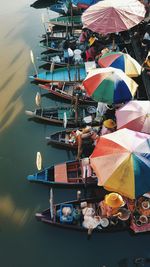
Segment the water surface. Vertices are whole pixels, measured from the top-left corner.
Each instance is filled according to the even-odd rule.
[[[49,192],[48,187],[29,183],[26,179],[27,175],[36,171],[35,160],[37,150],[42,153],[43,157],[44,166],[73,158],[72,154],[46,145],[45,137],[51,132],[60,128],[58,127],[36,123],[28,120],[25,114],[26,109],[34,110],[35,106],[34,99],[37,91],[39,91],[38,87],[30,83],[28,76],[34,74],[34,69],[30,59],[30,50],[32,49],[37,67],[39,63],[36,59],[40,54],[39,37],[45,31],[41,21],[41,15],[43,12],[46,19],[48,13],[46,9],[34,9],[30,7],[31,1],[27,0],[16,0],[10,1],[6,0],[1,4],[0,15],[0,168],[1,172],[0,179],[0,266],[5,267],[66,267],[101,267],[104,265],[108,267],[122,266],[133,266],[133,257],[150,256],[149,242],[150,234],[133,236],[128,233],[102,234],[94,234],[90,240],[87,240],[87,234],[54,228],[36,221],[34,217],[35,212],[48,207]],[[76,197],[76,191],[56,189],[54,193],[54,202],[72,199]],[[42,97],[42,105],[53,106],[60,103]],[[57,13],[50,13],[52,18]]]

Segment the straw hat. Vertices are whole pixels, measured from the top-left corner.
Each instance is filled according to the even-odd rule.
[[[108,119],[104,121],[103,124],[106,128],[111,129],[115,128],[116,126],[115,120],[114,122],[112,119]]]
[[[96,38],[97,37],[93,37],[93,36],[89,38],[89,44],[90,46],[95,42]]]
[[[125,203],[122,197],[122,196],[117,193],[112,193],[105,195],[105,199],[104,200],[105,204],[113,208],[118,208],[125,205]]]

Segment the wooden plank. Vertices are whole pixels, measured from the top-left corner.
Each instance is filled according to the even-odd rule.
[[[62,183],[67,183],[68,181],[67,172],[66,163],[64,163],[62,164],[56,165],[54,169],[54,173],[55,177],[53,178],[55,178],[55,182]]]

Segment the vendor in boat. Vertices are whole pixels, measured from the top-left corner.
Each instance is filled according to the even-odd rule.
[[[118,213],[118,210],[125,205],[125,202],[123,198],[120,194],[113,192],[111,193],[110,193],[106,195],[105,196],[104,200],[100,202],[99,206],[100,208],[100,212],[102,217],[110,217]]]
[[[77,155],[77,159],[81,159],[80,158],[82,154],[84,157],[90,156],[93,151],[94,148],[99,138],[98,131],[99,129],[88,126],[82,132],[78,133],[77,134],[77,140],[78,148]]]

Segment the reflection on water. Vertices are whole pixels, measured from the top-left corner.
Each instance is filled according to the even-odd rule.
[[[7,196],[1,197],[0,198],[0,216],[1,220],[4,219],[8,219],[9,221],[10,222],[19,225],[17,226],[22,226],[26,223],[29,218],[30,214],[30,210],[28,209],[22,209],[17,207],[10,196],[8,194]]]

